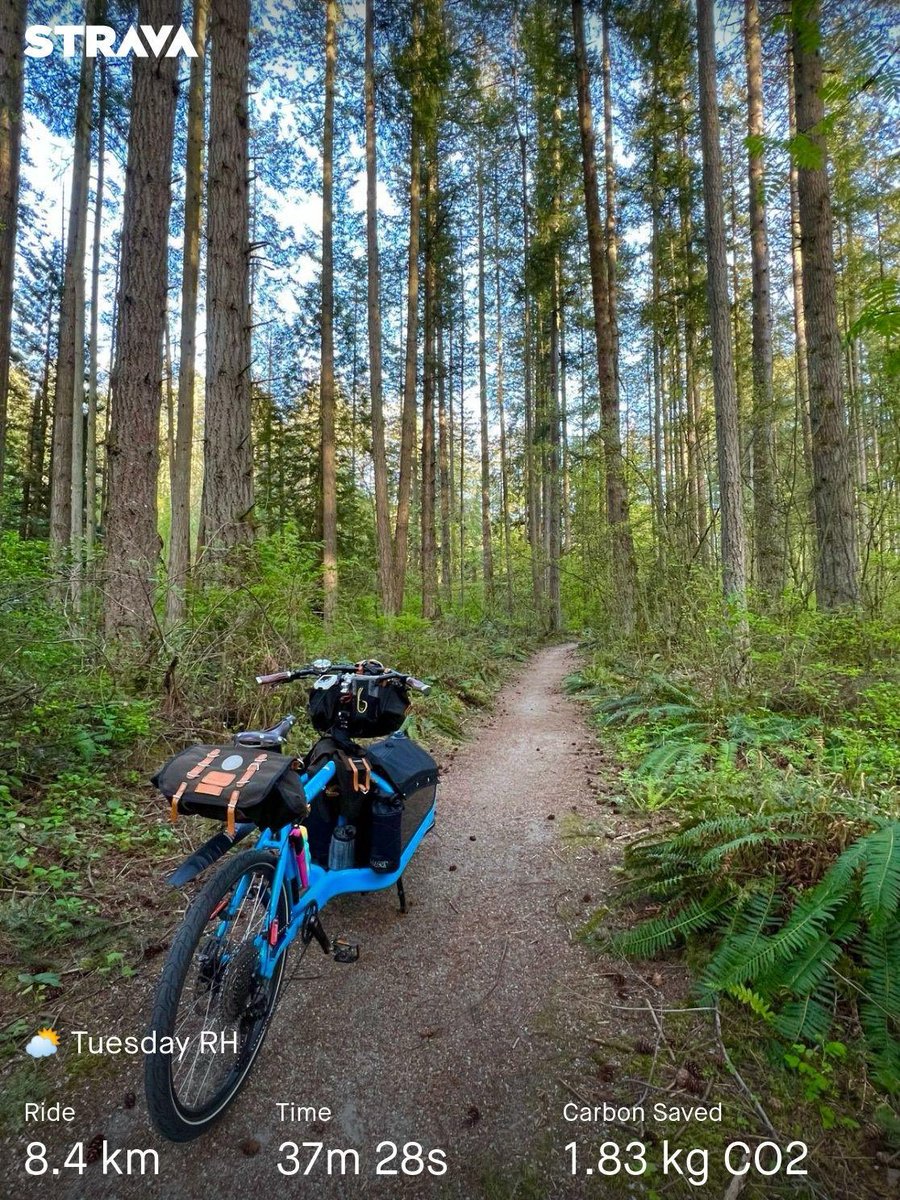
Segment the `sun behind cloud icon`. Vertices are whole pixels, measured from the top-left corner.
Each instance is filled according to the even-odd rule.
[[[34,1058],[42,1058],[56,1054],[59,1042],[59,1035],[51,1028],[47,1027],[39,1030],[30,1040],[25,1048],[25,1052]]]

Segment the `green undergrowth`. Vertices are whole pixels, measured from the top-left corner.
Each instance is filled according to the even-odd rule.
[[[310,555],[289,541],[262,542],[235,575],[191,594],[186,621],[142,646],[113,645],[103,637],[96,590],[86,589],[79,612],[50,601],[45,547],[6,535],[0,543],[0,770],[0,988],[16,996],[19,1010],[42,1012],[64,1000],[68,986],[90,970],[121,976],[140,967],[141,947],[159,937],[159,880],[169,859],[200,829],[173,828],[147,779],[159,762],[188,742],[226,740],[236,729],[274,721],[291,709],[300,717],[292,745],[305,750],[311,732],[305,720],[305,693],[301,685],[265,691],[255,684],[254,675],[320,657],[374,657],[434,683],[429,697],[415,697],[409,732],[437,751],[464,736],[470,723],[490,704],[505,675],[529,653],[528,635],[484,621],[476,625],[453,613],[431,623],[409,612],[390,620],[378,617],[373,596],[360,589],[326,636],[316,609],[316,578]],[[349,593],[354,567],[346,570]]]
[[[620,956],[648,959],[683,952],[694,973],[696,1002],[744,1010],[768,1039],[775,1069],[814,1090],[826,1080],[846,1080],[849,1062],[862,1063],[870,1112],[881,1104],[879,1123],[887,1138],[900,1098],[900,790],[900,635],[895,622],[807,614],[756,621],[752,629],[751,683],[740,689],[727,686],[727,658],[717,650],[715,632],[679,649],[614,654],[588,639],[583,669],[568,681],[570,692],[587,700],[599,735],[621,761],[621,793],[614,801],[650,817],[651,831],[627,849],[623,863],[616,936],[601,935],[602,921],[588,922],[583,935]],[[856,1116],[823,1099],[821,1117],[824,1128]]]

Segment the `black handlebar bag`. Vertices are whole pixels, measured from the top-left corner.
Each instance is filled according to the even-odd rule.
[[[229,833],[233,834],[236,820],[251,821],[261,828],[277,829],[284,825],[304,818],[309,810],[297,770],[297,760],[273,751],[263,751],[248,747],[199,745],[187,748],[169,759],[159,770],[151,781],[171,803],[171,816],[174,821],[179,813],[195,815],[226,822]]]
[[[378,680],[352,677],[347,692],[342,691],[340,677],[336,676],[334,682],[328,687],[314,687],[309,691],[308,712],[313,727],[322,734],[336,729],[343,730],[351,738],[384,737],[400,729],[409,709],[409,694],[404,684],[397,680]]]

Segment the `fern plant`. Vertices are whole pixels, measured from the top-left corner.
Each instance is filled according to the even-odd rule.
[[[888,1092],[900,1091],[900,823],[891,819],[854,826],[840,817],[796,809],[686,823],[665,839],[637,844],[627,854],[624,899],[649,901],[662,906],[655,915],[611,939],[607,947],[617,955],[652,958],[678,944],[703,938],[711,950],[697,985],[700,996],[726,995],[750,1008],[787,1041],[824,1044],[839,1013],[851,1013],[862,1031],[876,1082]]]

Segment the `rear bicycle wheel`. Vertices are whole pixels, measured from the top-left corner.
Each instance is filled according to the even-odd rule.
[[[173,942],[158,985],[150,1027],[156,1035],[156,1050],[145,1057],[145,1086],[149,1113],[157,1130],[172,1141],[184,1142],[201,1135],[221,1117],[241,1089],[260,1049],[277,1002],[287,956],[282,954],[269,980],[260,974],[260,949],[266,929],[277,860],[270,852],[248,850],[234,857],[212,876],[189,908]],[[291,913],[286,885],[282,886],[277,908],[279,926],[284,929]],[[175,1038],[170,1051],[162,1039]]]

